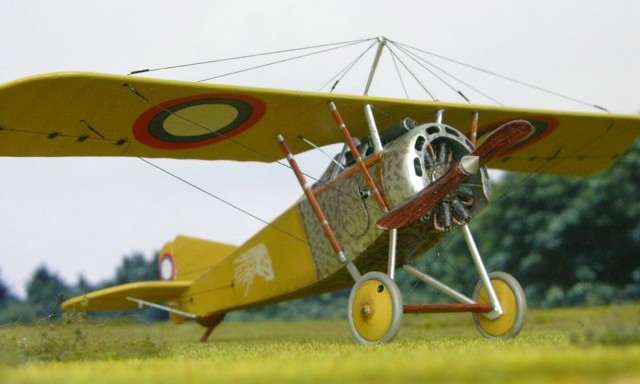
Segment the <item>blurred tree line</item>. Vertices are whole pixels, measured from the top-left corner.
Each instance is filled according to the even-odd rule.
[[[141,254],[123,257],[122,263],[116,268],[115,278],[93,285],[88,282],[81,276],[75,285],[67,285],[59,276],[44,265],[37,268],[28,282],[26,288],[27,297],[22,301],[2,282],[0,274],[0,325],[10,323],[31,323],[46,319],[56,319],[61,317],[62,313],[60,304],[65,300],[81,294],[115,285],[138,281],[157,280],[157,269],[156,258],[148,260]],[[169,319],[166,313],[148,308],[138,311],[97,312],[90,315],[95,318],[118,316],[134,316],[146,321]]]
[[[515,276],[523,286],[530,306],[549,307],[583,305],[600,305],[638,301],[640,297],[640,140],[630,150],[612,167],[591,177],[579,178],[511,173],[506,175],[494,188],[492,205],[471,222],[470,226],[488,271],[502,270]],[[463,236],[459,233],[450,237],[419,262],[422,270],[428,271],[449,283],[462,282],[461,290],[470,293],[477,282],[477,274],[471,264]]]
[[[530,307],[548,307],[636,302],[640,297],[640,140],[610,169],[587,178],[575,178],[541,175],[507,174],[494,187],[494,200],[492,205],[471,222],[471,228],[488,270],[503,270],[515,276],[523,284]],[[45,266],[37,268],[27,286],[27,297],[24,301],[17,298],[0,278],[0,325],[16,321],[27,322],[60,316],[60,304],[64,299],[95,289],[135,281],[157,279],[156,259],[146,260],[141,254],[123,258],[112,280],[93,286],[81,277],[75,286],[68,286]],[[461,234],[457,232],[449,236],[426,255],[415,262],[417,267],[467,294],[471,293],[478,279]],[[238,312],[230,315],[230,319],[263,319],[337,318],[345,316],[349,290],[306,299]],[[435,303],[448,301],[441,295],[400,271],[397,279],[406,303]],[[166,314],[159,310],[146,309],[133,314],[147,320],[167,319]],[[113,314],[103,313],[95,316],[108,316]]]

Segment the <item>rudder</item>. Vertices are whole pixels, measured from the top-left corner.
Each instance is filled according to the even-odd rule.
[[[166,243],[163,247],[158,258],[158,269],[159,279],[165,281],[193,281],[204,274],[211,268],[215,266],[227,256],[233,252],[237,247],[232,245],[213,241],[184,236],[177,236],[174,240]]]

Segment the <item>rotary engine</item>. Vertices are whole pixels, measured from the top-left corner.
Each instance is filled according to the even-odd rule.
[[[410,198],[445,174],[449,168],[455,164],[464,156],[473,151],[474,147],[466,137],[454,128],[443,124],[432,123],[415,126],[412,120],[406,119],[402,123],[387,130],[380,136],[385,146],[385,154],[383,162],[383,173],[384,187],[392,208]],[[421,218],[421,221],[434,226],[437,231],[448,232],[454,224],[462,225],[468,222],[476,213],[487,205],[491,196],[491,186],[486,168],[482,167],[479,172],[471,176],[445,197],[436,208]]]

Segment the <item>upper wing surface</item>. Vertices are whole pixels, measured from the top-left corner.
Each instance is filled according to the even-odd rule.
[[[217,85],[87,73],[59,73],[23,79],[0,86],[0,156],[124,156],[187,159],[255,161],[271,162],[283,157],[275,138],[278,133],[289,138],[289,144],[294,154],[312,149],[297,137],[303,136],[319,146],[342,142],[342,137],[327,107],[329,101],[335,102],[351,133],[359,138],[368,134],[363,108],[367,104],[372,104],[379,130],[383,131],[405,117],[410,117],[421,123],[433,121],[437,110],[444,109],[444,123],[464,132],[470,131],[472,112],[480,112],[480,138],[506,121],[527,118],[537,130],[512,152],[490,163],[490,167],[509,170],[576,175],[584,175],[609,167],[640,134],[640,118],[635,116],[559,112],[474,105],[289,91]]]

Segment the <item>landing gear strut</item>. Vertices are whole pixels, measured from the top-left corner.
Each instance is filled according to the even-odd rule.
[[[519,334],[523,326],[527,309],[526,299],[522,287],[514,277],[504,272],[492,272],[489,276],[493,289],[502,309],[502,315],[494,319],[488,317],[478,313],[472,313],[474,323],[481,334],[488,338],[509,338],[514,337]],[[475,289],[473,295],[474,300],[480,304],[489,303],[490,301],[485,284],[480,280]]]

